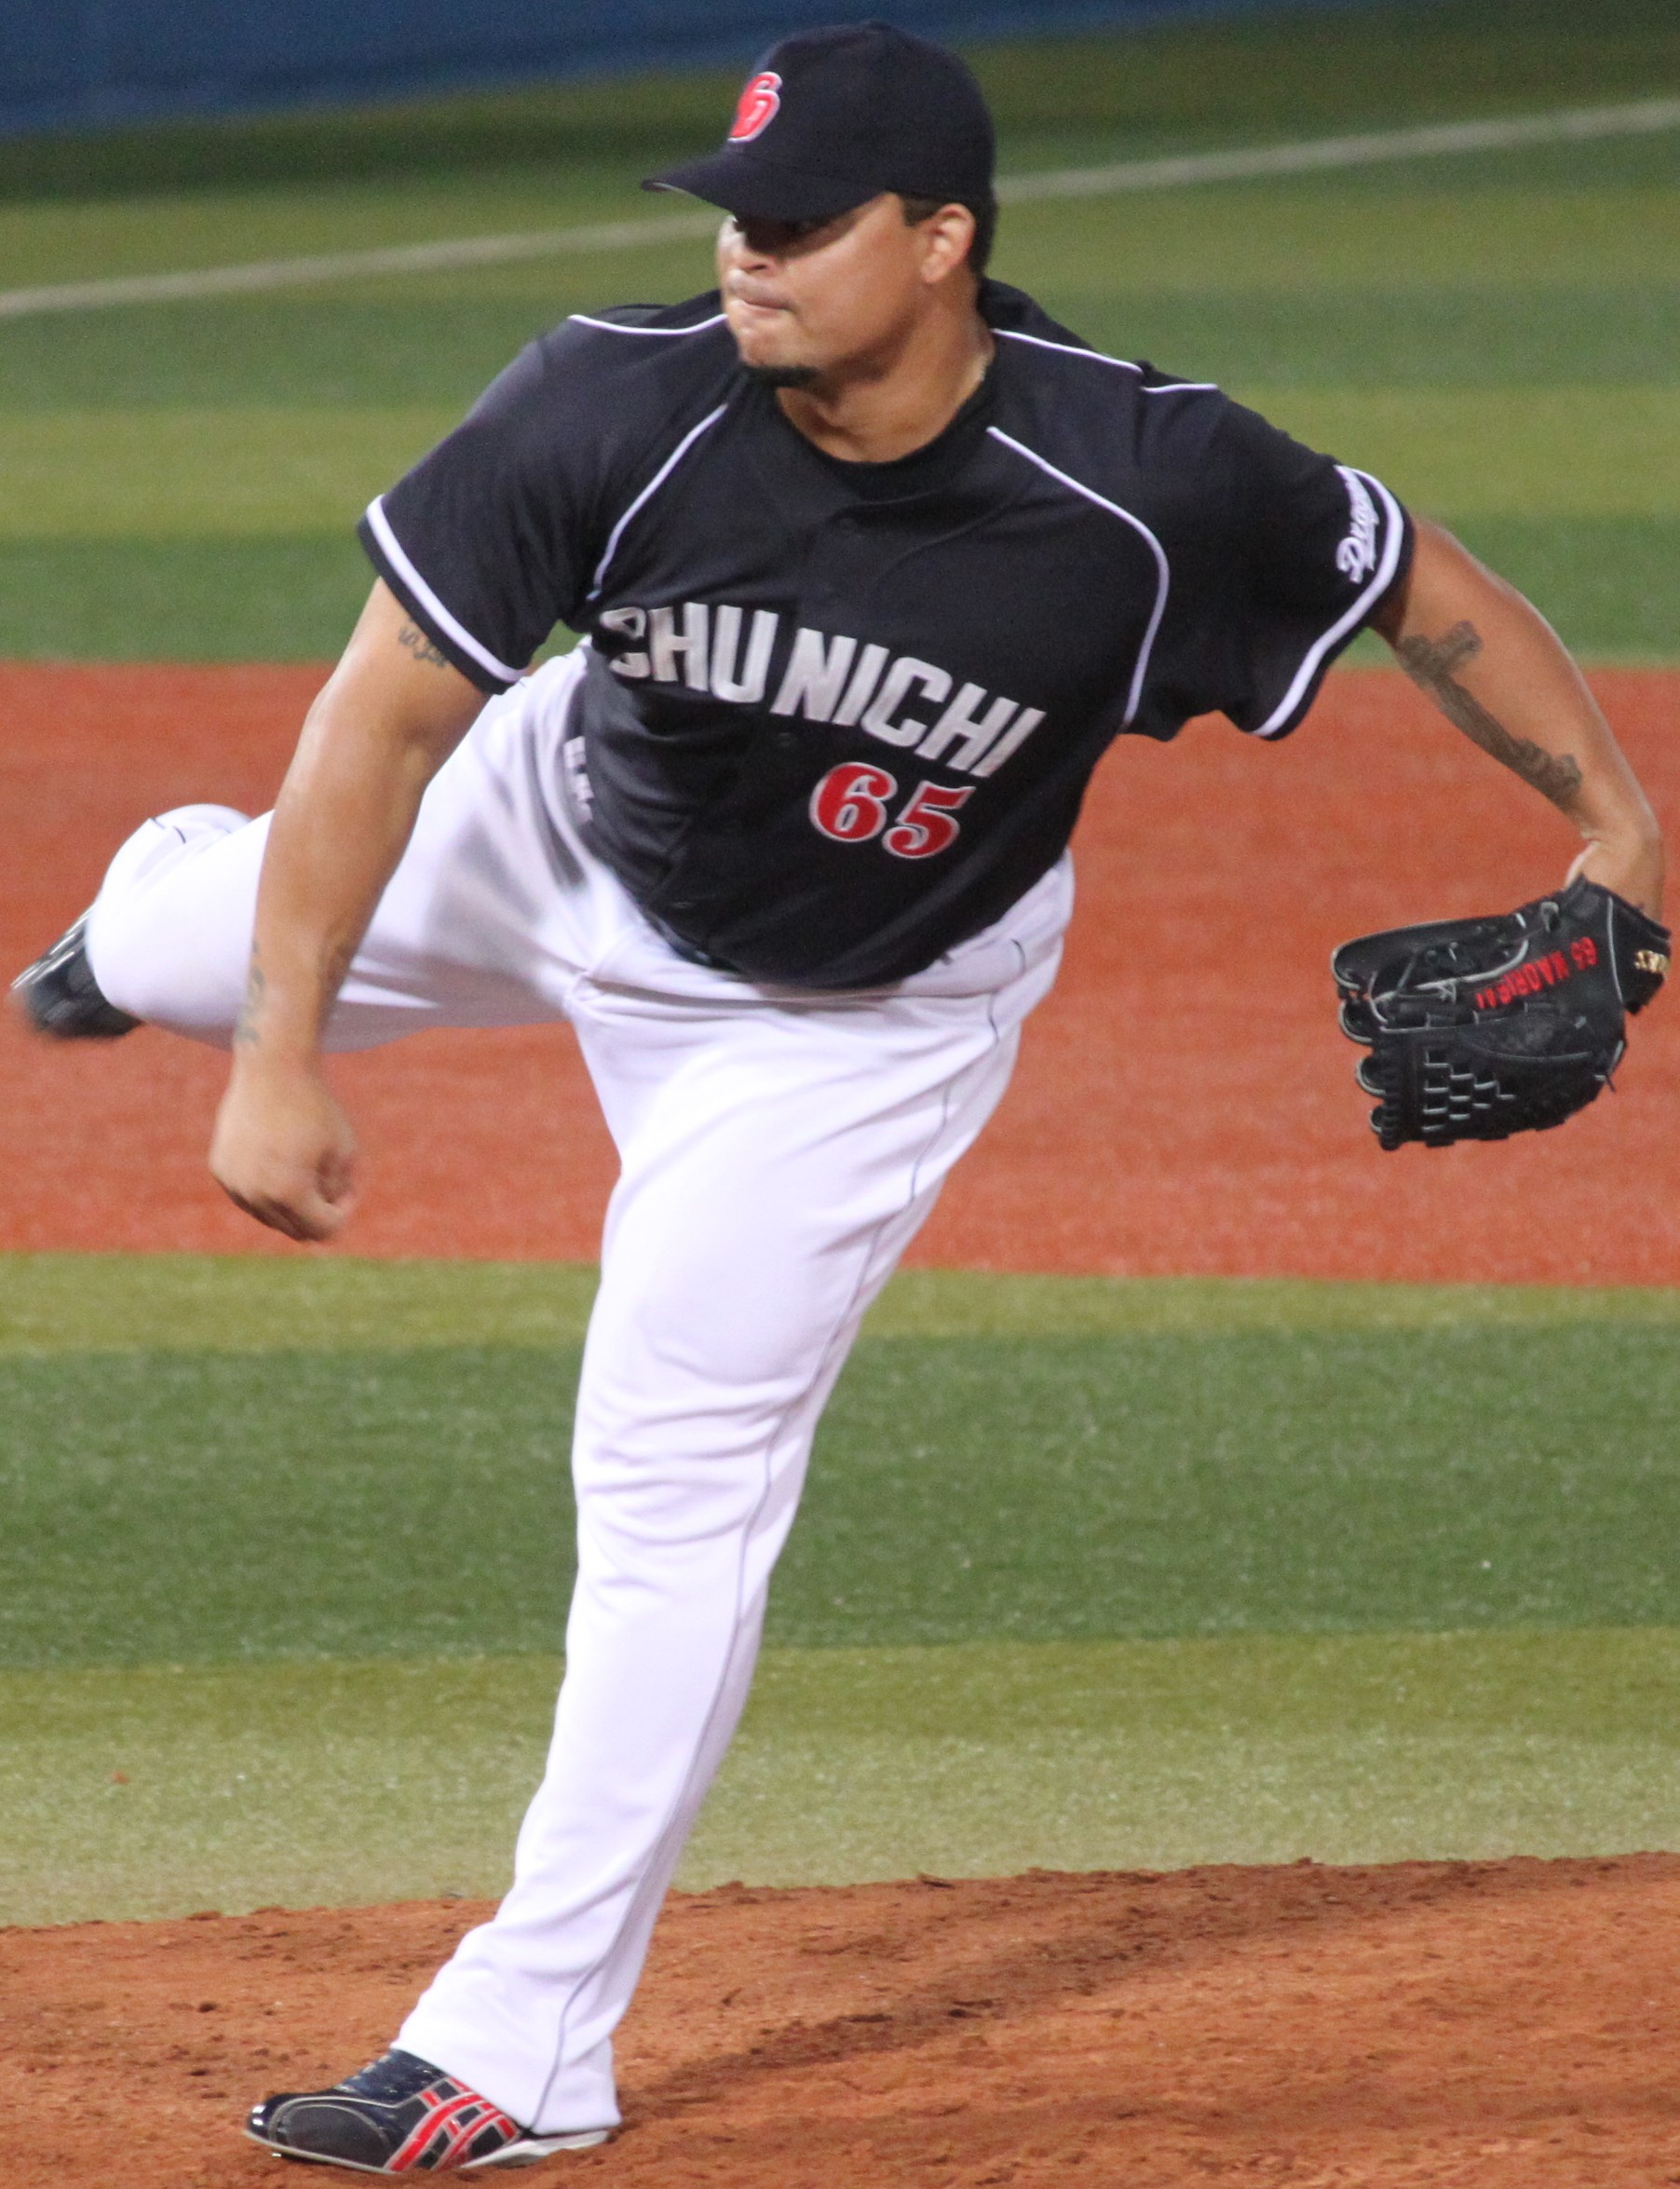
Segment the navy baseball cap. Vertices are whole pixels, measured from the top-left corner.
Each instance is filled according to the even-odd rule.
[[[965,63],[945,48],[883,21],[819,28],[788,36],[762,57],[740,96],[728,136],[719,151],[645,179],[644,188],[686,192],[740,217],[795,222],[831,219],[885,192],[981,207],[992,196],[995,146],[991,117],[979,86]]]

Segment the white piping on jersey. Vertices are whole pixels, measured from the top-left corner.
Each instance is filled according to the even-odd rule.
[[[1140,648],[1121,727],[1129,727],[1138,712],[1152,649],[1164,614],[1170,589],[1170,568],[1165,551],[1155,533],[1137,516],[1070,476],[996,426],[987,428],[988,434],[1073,492],[1113,514],[1136,530],[1149,545],[1157,564],[1158,581],[1155,605]]]
[[[1288,723],[1327,651],[1354,627],[1392,581],[1404,537],[1404,524],[1397,502],[1378,480],[1361,470],[1354,474],[1377,494],[1383,505],[1389,529],[1381,563],[1371,582],[1358,599],[1307,651],[1278,708],[1253,734],[1265,738],[1277,735]]]
[[[996,329],[993,333],[998,337],[1068,355],[1079,357],[1141,374],[1143,367],[1135,362],[1116,358],[1080,345],[1058,343],[1013,330]]]
[[[414,566],[392,529],[382,507],[383,497],[376,497],[366,511],[367,521],[391,564],[440,627],[467,655],[491,674],[509,685],[519,683],[524,671],[503,663],[478,641],[447,608]]]
[[[679,337],[700,332],[724,323],[725,316],[722,312],[688,326],[671,328],[648,326],[608,321],[576,312],[568,316],[569,321],[616,333],[657,337]]]
[[[588,599],[593,600],[600,594],[607,569],[614,558],[625,530],[635,516],[665,482],[694,442],[724,415],[727,403],[720,403],[685,435],[649,483],[627,508],[614,527],[594,575]]]
[[[993,332],[1000,337],[1068,355],[1083,358],[1139,374],[1143,373],[1144,367],[1136,362],[1118,359],[1080,345],[1057,343],[1013,330],[998,329]],[[1145,385],[1142,393],[1158,394],[1193,390],[1218,390],[1217,383],[1175,382]]]

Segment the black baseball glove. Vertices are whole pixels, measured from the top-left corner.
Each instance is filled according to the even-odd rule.
[[[1519,1131],[1550,1129],[1592,1101],[1609,1081],[1625,1050],[1625,1015],[1640,1011],[1660,989],[1669,967],[1671,932],[1618,895],[1580,877],[1560,891],[1501,916],[1439,922],[1383,931],[1345,943],[1332,956],[1343,1031],[1372,1052],[1355,1069],[1360,1088],[1378,1100],[1370,1121],[1385,1150],[1412,1140],[1441,1148],[1463,1139],[1498,1140]]]

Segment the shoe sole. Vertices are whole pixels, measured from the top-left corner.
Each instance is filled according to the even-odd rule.
[[[496,2168],[531,2166],[563,2151],[591,2148],[609,2141],[612,2131],[607,2128],[554,2137],[524,2138],[496,2153],[450,2170],[461,2172]],[[248,2128],[243,2132],[248,2139],[278,2158],[300,2163],[314,2163],[390,2178],[386,2168],[366,2166],[359,2162],[291,2149],[261,2137]]]

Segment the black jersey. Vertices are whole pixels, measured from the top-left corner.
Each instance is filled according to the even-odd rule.
[[[996,352],[982,387],[933,443],[892,464],[841,463],[814,447],[740,366],[714,293],[682,305],[575,316],[525,350],[457,429],[367,512],[361,537],[381,576],[450,661],[487,691],[511,686],[558,622],[585,633],[589,649],[567,755],[592,846],[680,949],[755,979],[819,988],[870,986],[907,976],[1002,915],[1064,851],[1093,766],[1117,733],[1171,739],[1191,715],[1221,710],[1244,731],[1273,740],[1302,719],[1328,666],[1393,586],[1411,552],[1408,518],[1379,482],[1304,448],[1214,388],[1097,354],[1019,292],[989,281],[981,293]]]

